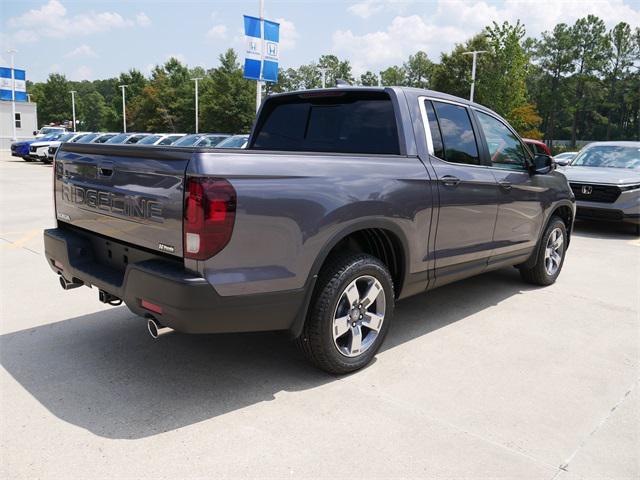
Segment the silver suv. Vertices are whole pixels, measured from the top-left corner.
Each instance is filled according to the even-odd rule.
[[[616,141],[618,142],[595,142],[585,146],[568,166],[560,170],[566,176],[575,195],[577,207],[577,218],[623,222],[635,224],[637,233],[640,233],[640,142]]]

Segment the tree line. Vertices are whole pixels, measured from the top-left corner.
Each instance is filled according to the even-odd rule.
[[[487,51],[478,57],[475,93],[475,100],[502,115],[524,136],[548,140],[570,140],[572,145],[578,140],[640,139],[640,28],[621,22],[608,31],[603,20],[593,15],[588,15],[571,25],[560,23],[537,39],[527,37],[524,24],[494,23],[462,44],[456,44],[451,52],[442,53],[438,62],[433,62],[423,50],[416,52],[400,65],[393,65],[377,73],[368,71],[355,78],[350,61],[324,54],[316,61],[294,68],[280,69],[278,83],[265,85],[265,94],[321,87],[323,68],[327,86],[334,86],[339,79],[354,85],[408,86],[431,89],[468,98],[471,80],[471,57],[462,53],[473,50]],[[121,85],[126,83],[128,131],[193,132],[195,127],[193,78],[200,77],[200,130],[238,133],[250,130],[255,110],[255,82],[243,78],[241,65],[236,52],[230,49],[219,57],[219,66],[206,70],[201,67],[190,68],[173,57],[146,76],[135,68],[111,79],[78,82],[68,81],[62,74],[51,74],[45,82],[27,84],[32,100],[37,102],[40,121],[44,124],[61,122],[71,117],[70,90],[76,90],[76,111],[82,130],[120,131],[122,127]]]

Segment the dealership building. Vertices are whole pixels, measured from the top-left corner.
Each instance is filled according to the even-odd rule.
[[[16,134],[17,139],[21,140],[33,137],[33,133],[37,128],[37,104],[32,102],[16,102],[15,116]],[[12,118],[12,101],[0,100],[0,150],[9,150],[13,135]]]
[[[37,107],[36,103],[30,102],[29,97],[26,91],[26,79],[24,70],[14,69],[14,76],[12,76],[12,68],[0,67],[0,150],[8,150],[13,139],[14,135],[14,124],[15,126],[15,137],[19,140],[32,138],[37,128]],[[15,114],[14,116],[12,105],[12,98],[15,98]],[[12,87],[15,83],[15,93]]]

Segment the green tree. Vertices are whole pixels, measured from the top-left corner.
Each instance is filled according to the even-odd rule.
[[[208,72],[208,81],[203,82],[202,103],[202,114],[201,119],[204,131],[215,131],[233,133],[241,133],[249,131],[255,116],[255,83],[243,78],[243,73],[238,61],[238,57],[232,48],[219,56],[220,66]]]
[[[429,88],[430,83],[430,79],[433,73],[434,65],[423,50],[416,53],[416,54],[409,56],[408,61],[404,63],[403,68],[406,73],[406,84],[409,86],[419,88]]]
[[[145,131],[166,131],[170,132],[183,131],[194,131],[195,121],[194,85],[191,79],[194,75],[204,75],[203,69],[197,69],[192,72],[176,58],[170,58],[167,62],[154,68],[150,78],[139,92],[132,98],[127,107],[128,120],[130,116],[132,130]]]
[[[543,32],[541,40],[534,46],[533,53],[543,74],[541,91],[543,95],[538,104],[544,106],[546,119],[545,138],[552,142],[554,138],[557,119],[557,113],[561,105],[566,104],[566,84],[564,80],[567,75],[573,72],[574,68],[573,60],[575,49],[570,29],[564,22],[555,26],[552,32]]]
[[[360,80],[360,84],[363,86],[378,86],[378,82],[379,82],[378,76],[374,73],[370,71],[368,71],[361,75]]]
[[[81,98],[81,105],[82,105],[80,118],[82,127],[83,130],[94,131],[99,131],[104,128],[107,112],[107,108],[106,103],[102,95],[98,91],[94,91]]]
[[[301,65],[297,70],[296,76],[298,83],[297,89],[302,89],[321,88],[321,74],[317,67],[319,66],[314,63],[306,65]],[[331,85],[330,81],[327,75],[326,85]]]
[[[351,84],[355,82],[351,70],[351,66],[349,60],[340,60],[336,55],[323,55],[319,58],[318,67],[327,68],[326,77],[326,86],[328,87],[335,86],[338,79],[343,80]]]
[[[485,29],[490,59],[484,67],[483,82],[477,86],[485,104],[510,121],[514,120],[513,115],[515,111],[527,104],[526,77],[529,60],[525,53],[522,43],[525,33],[524,27],[519,21],[514,25],[504,22],[501,26],[494,22],[492,26]]]
[[[72,115],[72,110],[69,83],[64,75],[54,73],[50,74],[45,83],[31,91],[32,101],[37,102],[38,106],[38,118],[41,124],[60,123],[70,119]]]
[[[434,66],[430,85],[432,89],[464,98],[468,98],[470,93],[472,60],[470,56],[462,54],[467,51],[478,50],[489,50],[486,34],[477,34],[463,44],[456,44],[452,52],[441,54],[440,63]],[[492,60],[488,54],[479,55],[477,66],[475,100],[479,103],[486,103],[483,96],[486,91],[484,84],[490,80],[486,73],[487,67]]]
[[[609,33],[609,40],[613,50],[613,54],[610,58],[605,68],[606,75],[609,86],[608,99],[606,107],[607,124],[606,139],[610,140],[612,127],[614,120],[618,115],[621,104],[621,99],[618,94],[618,86],[623,77],[629,73],[629,69],[640,56],[640,45],[637,38],[639,34],[640,29],[636,29],[636,38],[634,35],[629,24],[620,21]]]
[[[589,94],[599,94],[597,75],[604,70],[607,59],[610,54],[610,44],[604,22],[599,18],[593,15],[588,16],[577,20],[571,29],[572,42],[575,46],[574,63],[576,72],[574,76],[575,85],[572,109],[571,145],[575,147],[579,128],[585,112],[593,102],[594,97]]]
[[[382,86],[402,86],[406,85],[407,80],[406,73],[403,67],[397,66],[392,66],[380,72]]]

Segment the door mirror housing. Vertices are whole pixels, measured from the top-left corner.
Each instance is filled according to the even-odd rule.
[[[37,131],[33,131],[33,136],[35,136],[39,133]]]
[[[531,167],[531,174],[548,174],[554,169],[555,165],[552,157],[548,155],[544,154],[537,154],[534,158]]]
[[[565,159],[554,159],[554,162],[559,166],[567,166],[571,163],[571,159],[563,158]]]

